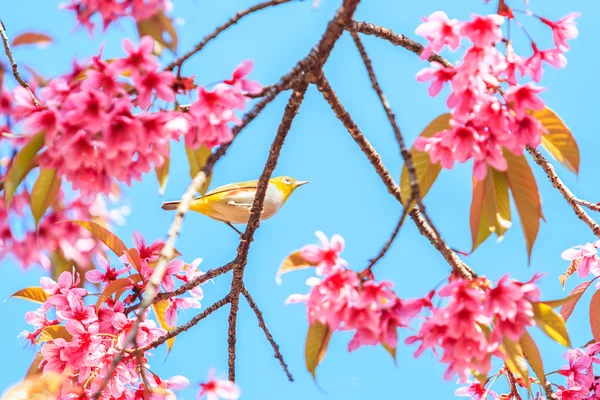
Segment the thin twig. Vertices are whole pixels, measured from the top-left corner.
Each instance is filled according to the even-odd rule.
[[[516,378],[515,377],[506,364],[505,365],[505,373],[508,379],[511,392],[510,394],[516,399],[514,400],[522,400],[522,398],[519,393],[518,391]]]
[[[237,315],[239,308],[239,297],[243,287],[243,275],[247,260],[249,248],[255,232],[260,225],[260,218],[270,178],[277,164],[281,149],[301,104],[308,86],[308,82],[302,81],[291,95],[285,110],[275,138],[271,146],[266,164],[258,181],[256,192],[251,209],[248,223],[237,250],[237,254],[230,292],[230,299],[231,307],[228,321],[229,325],[228,332],[228,351],[229,381],[235,381],[235,364],[237,335],[236,331]]]
[[[29,84],[23,80],[19,73],[17,64],[14,58],[11,50],[9,45],[9,41],[6,32],[6,28],[3,22],[0,19],[0,36],[1,36],[5,51],[10,63],[14,77],[23,88],[27,90],[32,99],[35,106],[41,106],[40,102],[31,90]]]
[[[369,264],[366,269],[366,271],[371,271],[375,264],[384,257],[399,233],[400,230],[403,225],[406,218],[408,214],[409,208],[405,207],[397,224],[389,239],[386,242],[376,257],[370,260]]]
[[[430,218],[426,210],[420,191],[419,184],[411,153],[406,146],[405,142],[394,113],[376,77],[371,61],[359,36],[355,31],[350,31],[352,37],[358,49],[365,66],[373,88],[377,94],[389,120],[394,132],[396,140],[399,146],[400,152],[408,172],[412,199],[415,200],[423,216],[437,237],[442,237]],[[405,203],[405,207],[412,208],[412,200]]]
[[[217,37],[221,33],[239,21],[244,17],[250,14],[263,9],[292,1],[290,0],[270,0],[256,5],[237,13],[230,19],[226,22],[218,27],[211,33],[189,51],[169,64],[164,70],[172,70],[177,66],[181,66],[185,61],[204,48],[209,42]]]
[[[408,50],[419,55],[420,55],[424,48],[422,45],[401,34],[397,34],[386,28],[365,22],[353,21],[347,29],[369,35],[373,35],[390,42],[394,45],[403,47]],[[434,52],[428,59],[428,61],[433,62],[433,61],[438,62],[446,67],[453,67],[453,65],[447,60]]]
[[[354,122],[337,97],[335,93],[324,76],[320,76],[317,84],[318,88],[338,118],[343,124],[369,160],[387,188],[389,193],[393,195],[401,204],[403,204],[400,189],[396,184],[390,174],[382,163],[381,158]],[[461,276],[469,279],[477,276],[473,270],[465,264],[445,242],[442,237],[437,237],[435,233],[423,218],[419,210],[415,208],[409,214],[417,226],[420,233],[429,239],[430,243],[435,247],[451,266],[453,270]]]
[[[526,149],[532,156],[535,162],[542,167],[554,187],[560,192],[571,207],[579,219],[586,223],[597,237],[600,237],[600,227],[593,218],[591,218],[581,206],[578,200],[570,190],[557,175],[553,166],[538,150],[528,145]]]
[[[175,337],[181,333],[188,330],[217,310],[222,307],[229,302],[229,295],[226,295],[225,297],[211,305],[211,306],[207,308],[201,313],[194,317],[188,322],[185,324],[180,326],[157,339],[144,347],[139,349],[139,352],[144,352],[151,349],[155,348],[163,344],[168,340]]]
[[[283,369],[289,380],[289,381],[293,382],[294,380],[291,374],[288,369],[288,367],[284,360],[282,355],[280,352],[278,344],[275,341],[266,324],[262,315],[262,313],[252,297],[246,288],[242,286],[242,293],[245,297],[250,307],[254,312],[257,318],[259,326],[261,327],[267,339],[271,345],[274,351],[274,357],[278,359]]]
[[[585,200],[579,199],[575,199],[577,203],[593,211],[600,212],[600,203],[595,203]]]
[[[547,400],[558,400],[558,397],[554,392],[552,388],[552,384],[550,381],[546,381],[544,388]]]

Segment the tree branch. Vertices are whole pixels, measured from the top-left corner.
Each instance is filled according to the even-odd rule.
[[[245,297],[249,305],[254,312],[257,318],[259,326],[261,327],[267,339],[271,345],[274,351],[274,357],[278,359],[282,367],[290,382],[293,382],[294,380],[291,374],[288,369],[288,367],[284,360],[282,355],[280,352],[278,344],[276,343],[265,322],[261,311],[248,291],[244,285],[241,292]]]
[[[369,35],[374,35],[391,43],[396,46],[400,46],[418,55],[420,55],[424,48],[422,45],[401,34],[397,34],[386,28],[365,22],[352,21],[348,28],[349,30]],[[438,62],[446,67],[454,67],[449,61],[434,52],[428,59],[428,61],[433,62],[433,61]]]
[[[571,207],[579,219],[586,223],[597,237],[600,237],[600,227],[593,218],[590,217],[585,210],[581,207],[580,202],[558,176],[555,171],[553,165],[536,149],[528,145],[526,149],[532,156],[535,162],[542,167],[554,187],[560,192]]]
[[[402,204],[402,198],[400,190],[383,164],[379,155],[365,137],[354,122],[337,97],[335,93],[324,76],[321,76],[317,83],[318,88],[338,118],[344,125],[350,134],[370,161],[390,193]],[[424,219],[418,209],[414,208],[409,214],[417,226],[420,233],[429,239],[430,243],[437,249],[450,265],[454,271],[461,276],[469,279],[477,276],[473,270],[465,264],[445,242],[441,237],[438,237]]]
[[[405,207],[397,224],[389,239],[386,242],[376,257],[370,260],[369,264],[366,269],[366,271],[371,271],[374,266],[379,260],[383,258],[395,240],[400,230],[403,225],[408,213],[409,208]]]
[[[223,32],[246,16],[257,11],[270,7],[290,2],[292,0],[272,0],[263,2],[237,13],[225,23],[219,26],[211,33],[189,51],[169,64],[164,70],[173,70],[176,66],[180,66],[188,59],[200,51],[211,41],[216,38],[219,34]]]
[[[33,101],[34,105],[39,106],[41,105],[39,101],[30,88],[29,84],[23,80],[19,73],[17,64],[13,56],[9,45],[9,41],[6,32],[6,28],[1,19],[0,21],[0,34],[4,46],[5,52],[9,60],[12,70],[13,75],[17,81],[23,88],[27,90]]]

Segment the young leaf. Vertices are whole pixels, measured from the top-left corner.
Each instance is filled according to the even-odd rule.
[[[51,277],[54,281],[58,281],[58,277],[65,271],[72,272],[73,268],[73,262],[68,261],[64,256],[61,250],[57,248],[57,250],[51,252],[49,256],[51,263]]]
[[[52,325],[50,326],[46,326],[41,332],[37,342],[38,344],[44,342],[52,340],[59,338],[62,338],[68,341],[72,340],[72,335],[68,332],[65,326],[57,325]]]
[[[306,339],[305,352],[305,360],[307,369],[313,377],[313,379],[316,379],[316,369],[323,359],[327,350],[327,347],[332,334],[332,332],[327,325],[323,324],[316,320],[309,328]]]
[[[191,149],[186,146],[185,148],[189,163],[190,167],[190,176],[192,180],[205,165],[212,152],[204,143],[198,149],[194,150]],[[207,178],[205,182],[199,191],[201,195],[204,195],[207,191],[210,184],[212,177],[211,173]]]
[[[22,298],[33,302],[40,303],[44,303],[49,297],[47,293],[40,287],[30,287],[18,291],[9,297]]]
[[[46,46],[53,41],[52,37],[42,33],[30,32],[26,32],[15,37],[12,42],[11,46],[16,47],[22,45],[26,45],[35,44],[41,47]]]
[[[105,301],[114,294],[122,290],[123,289],[127,289],[133,287],[133,285],[141,280],[141,276],[139,274],[135,274],[129,277],[117,279],[111,282],[107,285],[102,293],[99,297],[96,304],[96,310],[98,310]]]
[[[490,170],[483,182],[480,182],[473,179],[473,196],[470,213],[470,221],[472,241],[472,253],[494,231],[500,239],[511,225],[511,219],[509,195],[508,190],[508,181],[505,173],[493,170]]]
[[[543,134],[541,138],[541,145],[559,162],[571,171],[578,175],[580,160],[580,155],[578,146],[570,130],[557,114],[552,110],[547,107],[543,109],[531,112],[533,116],[538,119],[548,132],[547,134]]]
[[[528,384],[528,380],[529,374],[527,363],[524,357],[523,351],[520,344],[506,338],[503,341],[503,347],[506,357],[505,361],[510,371],[522,377],[525,383]]]
[[[131,248],[126,251],[126,256],[129,262],[136,270],[136,271],[141,272],[142,267],[139,252],[137,248]]]
[[[524,355],[529,364],[532,368],[540,382],[543,388],[545,385],[546,379],[542,360],[541,355],[537,346],[535,342],[528,332],[524,331],[519,341],[521,347]]]
[[[593,336],[596,341],[600,341],[600,291],[596,291],[592,297],[590,304],[589,310],[590,324]]]
[[[127,251],[127,247],[125,245],[118,237],[108,230],[102,226],[95,222],[91,221],[69,221],[77,224],[91,232],[93,236],[101,241],[118,256],[122,255]]]
[[[573,289],[567,298],[570,300],[561,307],[560,312],[561,315],[566,322],[573,312],[578,302],[584,293],[594,280],[591,281],[583,282]]]
[[[421,196],[423,199],[430,189],[437,178],[442,168],[440,163],[432,164],[429,153],[416,150],[413,145],[410,151],[414,167],[416,172],[416,176],[419,186]],[[447,113],[439,116],[427,125],[420,135],[424,137],[431,137],[441,131],[451,128],[449,122],[451,118],[451,114]],[[405,164],[402,170],[400,181],[400,186],[402,198],[405,204],[411,198],[410,178]]]
[[[168,178],[169,171],[170,157],[163,157],[163,163],[160,167],[156,167],[155,170],[157,178],[159,185],[159,196],[164,194]]]
[[[555,312],[551,306],[540,302],[532,302],[533,311],[534,315],[534,319],[539,328],[553,340],[562,345],[569,347],[571,346],[569,337],[564,320],[561,315]]]
[[[509,151],[504,151],[504,156],[507,160],[508,164],[508,168],[506,172],[508,178],[508,182],[520,219],[526,242],[528,254],[528,263],[531,259],[531,252],[539,230],[540,220],[543,216],[541,206],[541,201],[536,182],[530,167],[524,155],[516,156]]]
[[[167,48],[175,54],[178,42],[177,33],[171,19],[166,16],[162,11],[159,11],[148,19],[138,21],[137,26],[140,39],[141,38],[147,35],[153,38],[160,46],[157,56],[161,54],[162,48]],[[169,37],[169,42],[164,38],[165,32]]]
[[[168,331],[172,331],[175,327],[168,325],[165,318],[165,314],[166,310],[169,305],[169,300],[162,300],[152,304],[152,308],[155,314],[158,323],[160,327]],[[175,337],[166,340],[168,352],[170,352],[173,346],[175,339]]]
[[[55,169],[50,169],[42,168],[38,177],[32,188],[30,204],[31,209],[35,222],[37,228],[40,220],[46,211],[54,202],[59,192],[61,184],[61,179],[57,177]]]
[[[39,150],[44,146],[45,140],[45,133],[42,132],[32,137],[15,156],[8,171],[7,171],[4,182],[4,197],[7,209],[9,208],[16,190],[19,185],[35,165],[34,159]]]
[[[315,263],[311,262],[304,259],[299,251],[295,251],[286,258],[281,265],[276,275],[276,283],[281,285],[281,276],[285,273],[297,270],[304,269],[318,265]]]
[[[394,361],[395,366],[396,364],[396,350],[398,349],[390,347],[387,343],[383,342],[385,343],[381,343],[382,347],[391,355]]]
[[[579,265],[580,259],[574,259],[576,260],[572,260],[564,274],[559,275],[559,281],[564,289],[565,288],[565,284],[568,277],[575,273],[577,270]]]
[[[25,378],[29,378],[36,375],[40,374],[44,371],[42,370],[44,369],[40,368],[40,363],[45,359],[41,353],[42,352],[38,352],[35,356],[25,376]]]

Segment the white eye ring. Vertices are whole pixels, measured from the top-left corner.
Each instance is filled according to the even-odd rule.
[[[289,184],[293,183],[291,182],[293,181],[289,178],[284,178],[284,183]]]

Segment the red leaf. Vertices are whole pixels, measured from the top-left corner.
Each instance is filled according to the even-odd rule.
[[[26,32],[14,38],[11,45],[15,47],[22,45],[36,44],[41,47],[45,46],[53,42],[52,37],[42,33],[30,32]]]
[[[600,291],[596,291],[593,296],[590,303],[589,313],[590,319],[590,325],[594,339],[597,341],[600,341]]]
[[[560,310],[560,313],[564,320],[567,321],[569,317],[570,317],[574,310],[576,305],[584,293],[593,281],[594,280],[590,281],[584,282],[579,285],[569,294],[568,298],[572,298],[562,306]]]

